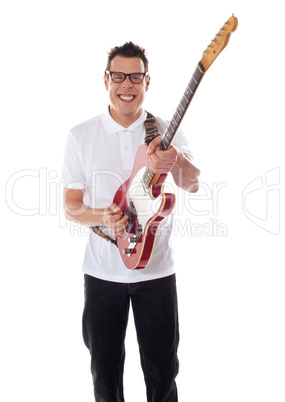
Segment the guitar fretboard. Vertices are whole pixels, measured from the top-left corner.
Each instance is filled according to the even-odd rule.
[[[205,69],[203,65],[200,60],[197,66],[195,71],[190,81],[187,86],[185,91],[173,116],[171,120],[165,130],[161,138],[159,146],[162,150],[167,150],[171,144],[177,132],[178,128],[193,97],[203,76]],[[148,166],[143,177],[143,183],[145,188],[149,188],[153,179],[155,175]]]

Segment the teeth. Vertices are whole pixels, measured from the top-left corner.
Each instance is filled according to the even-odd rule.
[[[135,97],[133,96],[126,96],[120,95],[119,97],[124,100],[128,101],[133,99]]]

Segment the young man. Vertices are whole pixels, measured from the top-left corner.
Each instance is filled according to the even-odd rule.
[[[177,348],[179,339],[177,303],[174,264],[170,239],[173,217],[169,216],[162,221],[159,227],[152,256],[146,268],[139,270],[129,270],[124,266],[117,247],[109,241],[91,232],[86,249],[83,267],[85,275],[85,306],[83,316],[83,333],[85,344],[90,349],[95,398],[96,402],[124,402],[123,389],[123,372],[125,353],[124,341],[126,332],[130,300],[132,304],[142,365],[147,391],[147,400],[154,402],[177,402],[177,391],[175,381],[178,370]],[[62,180],[65,184],[64,197],[64,208],[69,219],[78,221],[91,227],[98,226],[113,239],[124,234],[128,218],[112,200],[119,186],[127,180],[131,174],[137,149],[144,142],[146,113],[143,109],[143,102],[150,85],[150,78],[148,74],[148,62],[144,50],[130,42],[120,47],[116,47],[110,51],[104,79],[105,88],[109,92],[110,104],[105,113],[74,127],[70,132],[67,140],[65,157],[62,172]],[[192,164],[187,142],[181,130],[168,150],[163,151],[158,147],[159,137],[154,139],[148,146],[149,166],[153,172],[159,174],[171,172],[176,184],[187,191],[193,192],[197,191],[199,170]],[[157,117],[156,119],[160,134],[166,128],[167,122]]]

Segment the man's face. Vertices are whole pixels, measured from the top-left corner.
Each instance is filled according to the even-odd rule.
[[[127,127],[133,123],[142,114],[142,106],[146,91],[148,90],[150,78],[146,76],[140,84],[133,84],[127,76],[123,83],[114,83],[109,75],[104,77],[105,86],[109,93],[110,101],[110,113],[114,120],[115,120],[120,124]],[[122,72],[127,74],[139,72],[145,73],[143,61],[139,58],[129,58],[117,56],[111,61],[110,70],[112,72]]]

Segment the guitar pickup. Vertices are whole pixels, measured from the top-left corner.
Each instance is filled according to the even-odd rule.
[[[137,213],[134,205],[132,201],[131,201],[127,207],[124,212],[124,214],[128,216],[128,225],[125,230],[128,234],[130,232],[137,219]]]
[[[129,243],[137,243],[139,241],[140,237],[141,236],[132,236],[134,237],[129,237],[128,239]]]
[[[136,249],[132,248],[124,248],[123,250],[123,254],[126,254],[130,256],[131,254],[135,254],[136,253]]]

